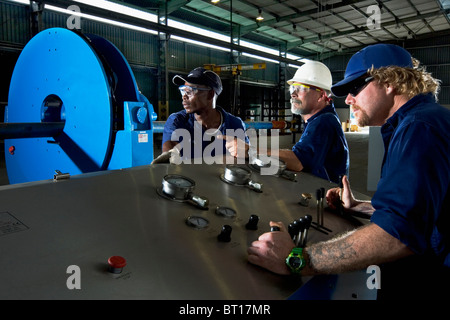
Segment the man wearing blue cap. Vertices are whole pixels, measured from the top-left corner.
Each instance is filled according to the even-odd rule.
[[[347,178],[343,178],[343,191],[332,189],[327,192],[327,203],[334,208],[341,197],[346,212],[363,211],[372,215],[369,224],[330,241],[315,244],[305,247],[300,255],[304,262],[303,270],[290,268],[289,261],[294,246],[282,223],[270,223],[281,227],[281,232],[264,233],[249,249],[249,261],[279,274],[289,274],[292,270],[303,275],[326,273],[331,274],[366,268],[371,265],[378,265],[381,269],[381,285],[377,298],[396,299],[418,298],[423,299],[450,298],[450,199],[448,186],[450,181],[450,112],[435,102],[440,83],[423,69],[418,67],[418,62],[404,49],[396,45],[378,44],[369,46],[353,55],[347,66],[344,79],[330,88],[335,96],[346,96],[346,103],[352,106],[359,125],[380,126],[385,148],[380,180],[375,194],[371,202],[363,202],[353,197]]]
[[[192,70],[185,78],[177,74],[173,79],[173,83],[178,86],[182,97],[182,102],[184,110],[171,114],[168,118],[164,127],[162,143],[162,149],[163,153],[151,163],[165,162],[170,157],[170,161],[178,164],[182,160],[188,163],[192,163],[191,160],[195,158],[201,160],[204,155],[205,149],[209,147],[209,153],[205,156],[220,157],[226,154],[225,141],[222,139],[214,139],[218,136],[225,135],[227,129],[231,129],[248,143],[248,138],[245,134],[245,125],[241,119],[227,112],[219,106],[216,107],[216,101],[223,89],[221,79],[215,72],[199,67]]]

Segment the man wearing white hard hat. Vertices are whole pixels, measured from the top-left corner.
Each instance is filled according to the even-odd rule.
[[[349,164],[349,156],[348,147],[339,118],[329,97],[332,83],[331,71],[321,62],[309,60],[297,70],[293,78],[286,82],[290,85],[291,103],[291,110],[293,114],[301,115],[305,123],[305,129],[300,139],[293,147],[291,152],[282,152],[288,157],[291,168],[297,171],[302,170],[333,182],[338,182],[341,175],[348,174]]]
[[[324,179],[337,183],[339,182],[339,176],[348,174],[349,164],[349,155],[347,142],[344,135],[339,118],[334,108],[332,100],[329,96],[332,83],[331,71],[321,62],[306,60],[304,65],[299,68],[292,79],[286,82],[290,85],[291,103],[291,110],[293,114],[301,115],[306,124],[304,131],[299,141],[293,146],[292,150],[286,149],[279,150],[279,159],[285,162],[288,170],[309,172]],[[248,144],[245,150],[239,150],[237,140],[227,142],[226,146],[231,155],[237,157],[248,156]],[[258,150],[270,156],[270,151]]]

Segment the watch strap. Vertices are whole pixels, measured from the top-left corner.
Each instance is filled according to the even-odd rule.
[[[303,256],[303,248],[298,247],[294,247],[286,259],[286,264],[293,274],[299,274],[306,264],[305,260]]]

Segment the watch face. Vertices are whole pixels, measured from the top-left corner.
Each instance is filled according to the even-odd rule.
[[[289,260],[289,265],[294,269],[296,269],[300,267],[301,265],[301,259],[298,257],[290,257]]]

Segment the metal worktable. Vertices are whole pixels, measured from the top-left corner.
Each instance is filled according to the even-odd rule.
[[[231,185],[220,179],[226,165],[186,165],[156,164],[125,169],[76,175],[67,180],[34,182],[0,187],[0,299],[284,299],[308,296],[309,289],[313,298],[352,299],[374,299],[374,293],[366,287],[366,270],[328,278],[279,276],[247,262],[247,247],[263,233],[269,231],[269,220],[281,221],[287,224],[309,213],[316,220],[315,190],[322,187],[327,189],[335,185],[306,173],[299,173],[295,182],[276,176],[264,176],[254,172],[251,178],[263,184],[263,192],[259,193],[247,187]],[[208,210],[203,210],[187,202],[174,201],[161,197],[157,191],[165,175],[170,173],[181,174],[196,181],[195,193],[209,198]],[[325,226],[334,231],[328,235],[309,228],[308,242],[318,242],[356,226],[361,222],[347,219],[325,209]],[[108,272],[107,258],[118,255],[124,257],[127,263],[120,274]],[[67,282],[69,277],[68,266],[79,266],[81,289],[68,289]],[[210,226],[200,230],[186,225],[186,217],[195,215],[207,218]],[[225,223],[232,227],[231,242],[218,242],[217,237]],[[214,213],[217,205],[236,209],[236,218],[227,218]],[[252,213],[260,217],[257,230],[248,230],[244,227]],[[308,207],[299,205],[300,195],[307,192],[313,195]]]

